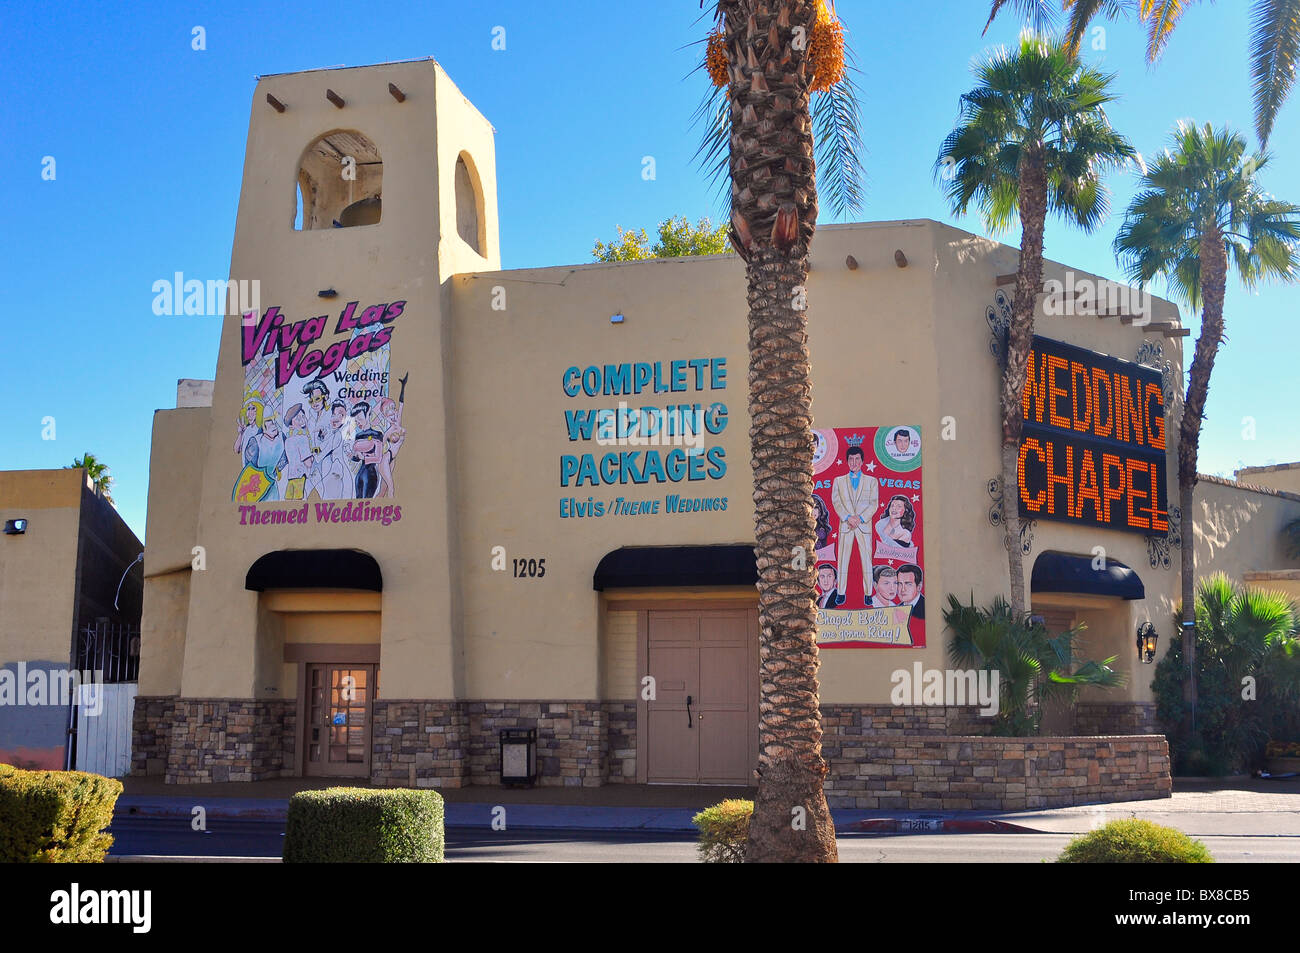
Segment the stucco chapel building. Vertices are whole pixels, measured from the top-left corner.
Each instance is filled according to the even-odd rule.
[[[540,784],[751,783],[757,750],[758,665],[744,265],[735,255],[501,270],[493,129],[433,60],[262,77],[254,93],[230,277],[261,282],[257,310],[225,316],[210,404],[156,412],[152,445],[142,669],[134,726],[134,770],[179,783],[338,774],[390,785],[457,786],[499,782],[501,729],[534,730]],[[942,611],[948,592],[983,603],[1008,589],[999,513],[998,338],[1008,319],[1017,250],[930,220],[822,226],[813,243],[809,289],[817,458],[818,551],[806,555],[819,583],[828,791],[841,805],[981,807],[1063,803],[1168,792],[1168,750],[1154,729],[1150,666],[1139,661],[1134,637],[1150,621],[1164,651],[1173,636],[1178,564],[1175,470],[1182,328],[1174,305],[1154,299],[1141,315],[1116,298],[1086,316],[1040,308],[1022,493],[1032,513],[1024,539],[1029,604],[1054,627],[1086,622],[1090,656],[1118,656],[1128,687],[1083,698],[1044,739],[1016,739],[1012,768],[975,705],[897,704],[891,673],[947,667]],[[1281,553],[1237,551],[1254,526],[1270,539],[1300,496],[1222,486],[1237,525],[1207,560],[1242,570],[1280,566]],[[1094,277],[1048,262],[1068,306]]]

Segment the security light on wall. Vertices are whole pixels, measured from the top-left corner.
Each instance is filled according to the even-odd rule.
[[[620,324],[624,322],[624,315],[621,313],[615,313],[610,316],[610,324]]]
[[[1148,664],[1154,662],[1158,638],[1158,632],[1153,624],[1148,621],[1141,624],[1138,628],[1136,642],[1139,660]]]
[[[26,532],[28,521],[26,518],[18,518],[5,521],[3,531],[4,535],[20,535]]]

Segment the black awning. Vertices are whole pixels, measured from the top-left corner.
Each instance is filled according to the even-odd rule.
[[[246,589],[259,592],[271,589],[344,589],[382,592],[382,576],[377,561],[364,551],[344,549],[315,549],[311,550],[285,550],[268,553],[255,561],[246,575]]]
[[[1118,560],[1106,559],[1104,569],[1093,569],[1095,557],[1048,551],[1038,556],[1034,563],[1031,578],[1031,593],[1072,593],[1114,597],[1130,600],[1142,599],[1145,595],[1144,585],[1136,572]]]
[[[600,562],[594,574],[593,588],[599,592],[609,588],[701,586],[754,586],[758,581],[753,545],[702,545],[667,547],[624,547],[606,554]]]

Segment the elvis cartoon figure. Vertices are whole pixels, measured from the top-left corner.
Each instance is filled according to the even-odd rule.
[[[877,479],[863,472],[864,452],[860,446],[850,446],[845,456],[849,472],[835,478],[832,484],[832,504],[839,518],[839,528],[837,548],[837,606],[845,602],[845,590],[853,548],[858,548],[862,566],[863,590],[863,604],[868,601],[872,590],[871,567],[871,520],[878,506],[879,487]]]

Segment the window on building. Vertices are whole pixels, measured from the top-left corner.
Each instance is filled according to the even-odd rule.
[[[472,165],[472,161],[464,152],[457,159],[455,170],[455,194],[457,231],[461,239],[482,257],[486,246],[486,237],[484,233],[483,198],[479,178]]]
[[[296,186],[297,194],[294,226],[296,230],[355,227],[376,224],[381,220],[383,163],[378,149],[370,139],[357,131],[339,130],[319,136],[304,152],[299,168]]]

